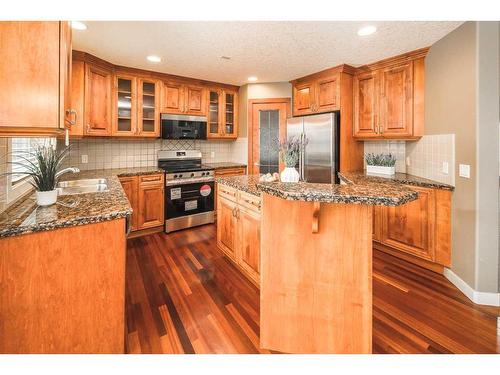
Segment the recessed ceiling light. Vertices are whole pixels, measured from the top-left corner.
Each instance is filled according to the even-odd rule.
[[[377,29],[376,26],[371,25],[369,26],[365,26],[359,29],[357,33],[360,36],[367,36],[372,34],[376,32]]]
[[[147,56],[147,58],[148,61],[156,63],[161,62],[161,57],[155,55],[151,55]]]
[[[71,27],[76,30],[86,30],[87,28],[87,27],[83,22],[77,21],[71,21]]]
[[[257,81],[259,79],[255,76],[250,76],[249,78],[248,76],[248,81],[253,82]]]

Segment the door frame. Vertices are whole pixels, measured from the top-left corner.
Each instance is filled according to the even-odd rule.
[[[284,98],[275,98],[253,99],[249,99],[248,102],[247,112],[248,116],[247,126],[248,146],[248,164],[247,173],[251,175],[254,167],[253,153],[254,137],[254,118],[253,114],[254,110],[254,105],[263,104],[286,104],[286,119],[291,117],[291,97],[286,97]],[[282,130],[286,135],[286,121],[284,124],[280,124],[279,132],[282,133]],[[281,162],[280,163],[280,170],[282,169]]]

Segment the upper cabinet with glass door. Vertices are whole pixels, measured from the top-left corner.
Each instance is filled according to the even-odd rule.
[[[238,95],[236,91],[233,91],[221,89],[209,89],[209,102],[208,109],[207,130],[208,138],[227,139],[236,139],[238,134]]]
[[[137,131],[137,126],[136,128],[137,121],[136,117],[137,113],[136,109],[137,107],[137,94],[136,90],[137,86],[135,77],[131,77],[118,75],[115,78],[115,84],[116,114],[113,129],[113,135],[130,136],[136,135]]]
[[[159,96],[160,86],[159,81],[146,79],[139,79],[138,84],[138,89],[139,93],[138,98],[138,120],[137,125],[138,129],[137,134],[142,137],[160,137],[159,112],[159,106],[160,94]]]

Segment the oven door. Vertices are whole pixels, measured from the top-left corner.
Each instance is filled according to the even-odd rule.
[[[189,215],[191,215],[214,211],[214,181],[211,182],[190,183],[186,184],[170,186],[166,186],[165,207],[165,216],[167,220]]]

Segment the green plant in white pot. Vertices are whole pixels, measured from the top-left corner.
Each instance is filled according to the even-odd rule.
[[[54,204],[57,200],[58,190],[56,189],[59,177],[64,173],[68,172],[79,173],[79,168],[69,168],[61,169],[62,163],[69,151],[69,147],[59,152],[52,145],[41,145],[35,147],[34,150],[16,153],[16,157],[22,161],[10,163],[22,166],[24,170],[20,172],[13,172],[9,174],[22,174],[31,178],[27,181],[36,189],[37,204],[40,206],[48,206]]]
[[[306,138],[303,139],[293,136],[278,143],[280,157],[285,166],[284,170],[280,173],[280,180],[283,182],[298,182],[300,178],[299,172],[295,168],[304,149],[308,142]]]
[[[365,155],[367,167],[367,174],[395,175],[395,170],[396,158],[391,154],[379,154],[369,153]]]

